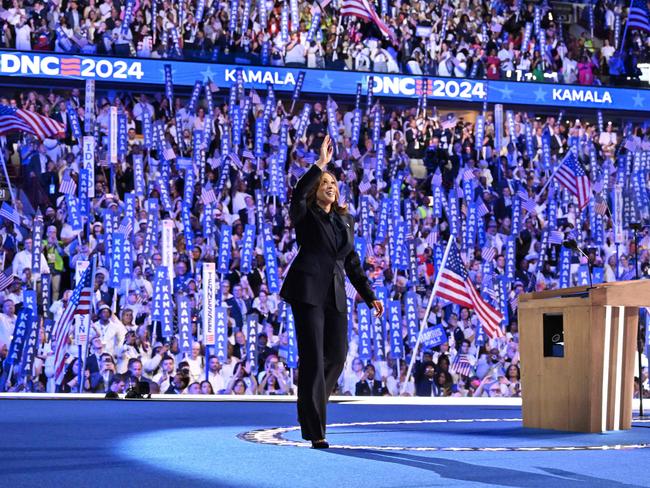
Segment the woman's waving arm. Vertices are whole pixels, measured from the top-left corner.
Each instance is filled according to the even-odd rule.
[[[333,148],[329,136],[326,136],[322,144],[319,158],[300,179],[296,184],[292,192],[289,212],[293,225],[297,224],[306,214],[307,206],[306,198],[309,192],[319,180],[321,174],[331,159],[333,154]]]

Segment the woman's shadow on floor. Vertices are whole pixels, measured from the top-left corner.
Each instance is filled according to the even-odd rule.
[[[330,448],[326,452],[331,454],[402,465],[434,472],[444,479],[481,483],[500,486],[549,488],[553,483],[564,488],[584,487],[601,487],[615,488],[632,487],[636,488],[643,485],[629,484],[548,467],[538,467],[547,474],[515,470],[510,468],[479,465],[454,460],[446,458],[421,456],[401,452]]]

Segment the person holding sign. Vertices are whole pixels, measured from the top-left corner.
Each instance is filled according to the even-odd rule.
[[[383,315],[383,305],[376,297],[364,272],[354,245],[354,220],[347,212],[346,207],[339,204],[337,180],[326,168],[333,155],[332,140],[326,135],[320,150],[320,157],[301,178],[293,189],[289,210],[300,249],[289,269],[280,294],[292,307],[297,335],[299,366],[297,410],[303,439],[312,441],[312,448],[326,448],[330,446],[325,439],[326,406],[344,366],[347,353],[347,302],[345,290],[345,274],[368,306],[374,309],[377,317]]]

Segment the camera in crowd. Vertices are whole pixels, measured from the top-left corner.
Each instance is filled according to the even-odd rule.
[[[150,387],[149,383],[144,381],[138,381],[130,386],[127,390],[125,396],[126,399],[151,399]]]

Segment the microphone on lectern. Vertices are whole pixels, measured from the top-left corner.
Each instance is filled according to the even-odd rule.
[[[563,247],[567,248],[568,249],[579,250],[577,243],[577,241],[573,239],[567,239],[562,243]]]

